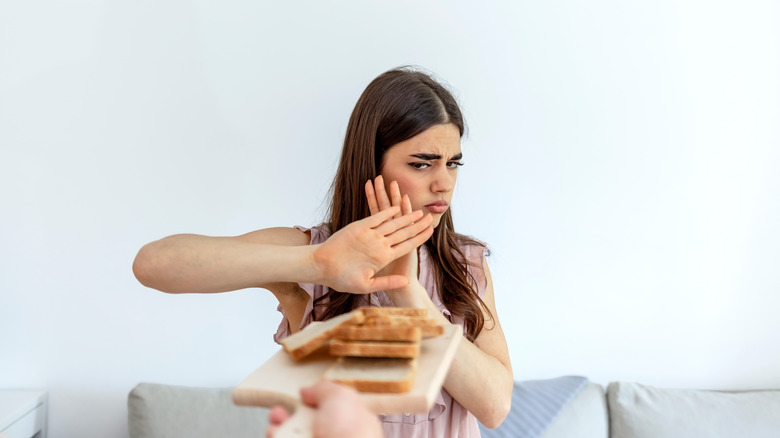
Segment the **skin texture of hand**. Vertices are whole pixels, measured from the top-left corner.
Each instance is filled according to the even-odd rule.
[[[380,270],[398,258],[412,251],[429,238],[433,232],[431,215],[424,216],[421,211],[411,212],[411,206],[405,214],[401,214],[401,207],[393,206],[359,221],[354,222],[343,228],[317,247],[312,256],[315,264],[319,269],[319,277],[322,283],[338,291],[356,293],[369,293],[385,289],[394,289],[404,287],[409,281],[406,275],[395,274],[391,271],[379,274]]]
[[[377,416],[369,410],[360,398],[357,392],[351,388],[328,381],[321,381],[310,387],[302,388],[300,392],[303,403],[317,410],[312,425],[314,438],[382,438],[383,434]],[[270,425],[266,433],[267,438],[273,438],[279,426],[289,418],[289,414],[284,408],[276,406],[269,413]]]

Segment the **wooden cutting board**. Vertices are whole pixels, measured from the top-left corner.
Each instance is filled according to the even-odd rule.
[[[293,360],[285,351],[280,350],[233,389],[232,396],[235,405],[269,407],[280,405],[295,413],[277,432],[276,438],[293,437],[311,437],[311,424],[313,411],[301,403],[299,391],[301,387],[310,386],[322,379],[326,370],[335,362],[336,358],[328,355],[326,350],[322,350],[298,361]],[[368,408],[378,414],[423,413],[431,410],[433,402],[440,390],[462,336],[462,327],[458,325],[447,325],[442,336],[422,340],[415,380],[411,392],[398,394],[360,393]]]

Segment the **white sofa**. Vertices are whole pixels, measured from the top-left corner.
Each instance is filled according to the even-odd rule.
[[[780,437],[780,390],[770,390],[734,392],[659,388],[636,383],[612,382],[604,389],[601,384],[588,383],[559,413],[541,437],[546,438],[695,438],[703,437],[714,438],[738,437],[761,438]],[[500,434],[500,427],[491,437],[509,436]]]
[[[268,410],[263,408],[243,407],[234,405],[231,398],[231,388],[200,388],[148,383],[141,383],[131,390],[128,399],[128,427],[131,438],[249,438],[263,437],[268,424]]]
[[[588,383],[560,410],[546,429],[539,436],[501,427],[483,432],[484,438],[541,436],[543,438],[726,438],[780,438],[780,390],[766,390],[735,392],[658,388],[634,383],[612,382],[605,389],[598,383]],[[237,407],[231,402],[230,389],[195,388],[143,383],[132,389],[128,401],[128,419],[131,438],[169,438],[262,437],[267,424],[267,410],[260,408]]]

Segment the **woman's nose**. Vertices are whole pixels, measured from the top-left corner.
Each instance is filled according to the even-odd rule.
[[[431,190],[434,192],[442,192],[444,193],[452,191],[454,187],[456,175],[447,168],[446,167],[442,167],[435,172],[433,180],[431,184]]]

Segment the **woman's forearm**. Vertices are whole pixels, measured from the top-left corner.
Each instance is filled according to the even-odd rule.
[[[504,420],[511,406],[511,396],[513,385],[513,376],[511,370],[495,357],[488,354],[466,339],[462,339],[444,382],[444,387],[459,403],[473,414],[484,425],[489,428],[495,428]]]
[[[139,251],[133,265],[133,271],[138,280],[146,286],[170,293],[197,293],[222,292],[252,287],[258,287],[268,283],[314,280],[317,272],[312,257],[315,246],[288,246],[252,243],[231,238],[211,237],[188,234],[169,236],[146,245]]]

